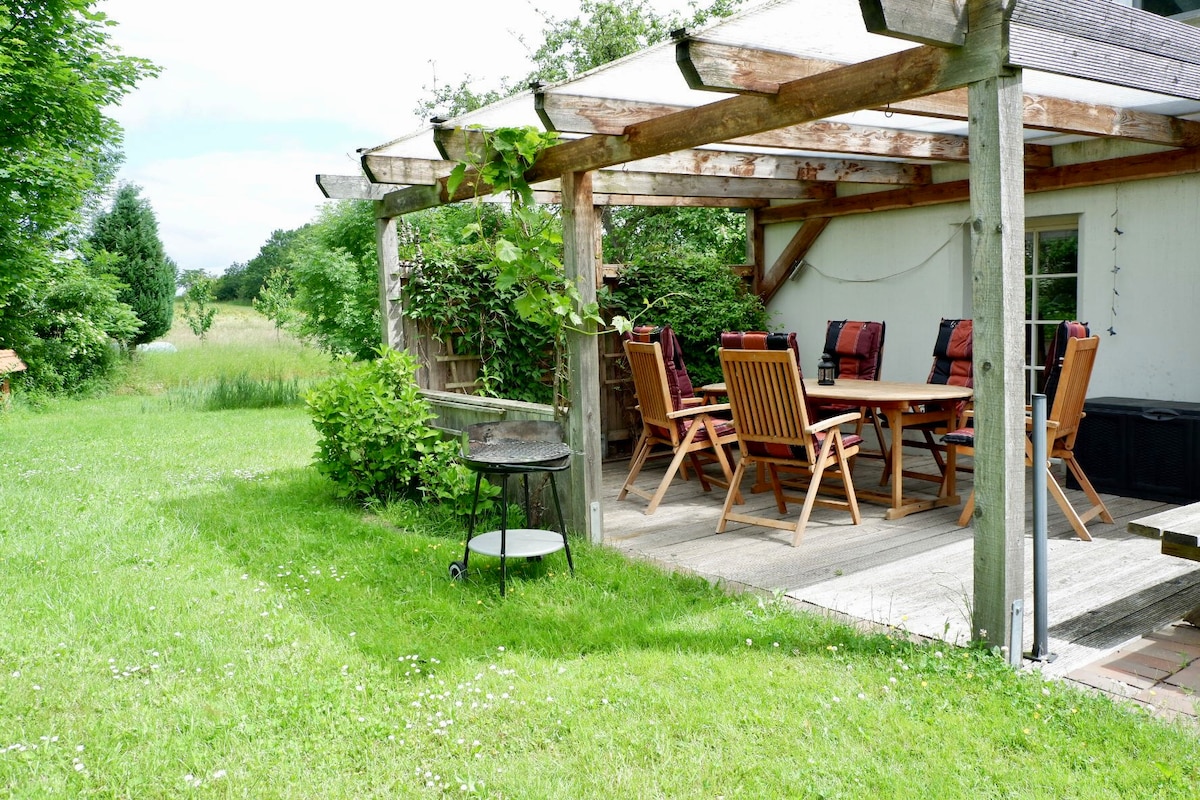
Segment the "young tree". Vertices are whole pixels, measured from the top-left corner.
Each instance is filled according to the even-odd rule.
[[[183,275],[182,284],[185,290],[183,297],[183,317],[192,331],[203,343],[215,319],[217,309],[213,304],[216,281],[201,270],[189,270]]]
[[[147,60],[123,56],[109,41],[106,16],[93,11],[94,0],[4,0],[0,21],[0,331],[0,346],[17,349],[29,365],[28,379],[36,383],[72,368],[53,359],[70,358],[71,347],[44,346],[46,336],[57,337],[63,329],[58,311],[47,302],[46,291],[53,287],[82,286],[79,263],[66,255],[77,244],[72,235],[90,193],[109,182],[119,161],[120,127],[105,113],[141,80],[158,72]],[[109,324],[122,312],[109,291],[87,292],[89,299],[75,309],[87,318],[71,318],[91,330],[119,337],[125,326]]]
[[[158,235],[157,222],[149,202],[140,197],[138,186],[127,184],[119,188],[111,210],[96,216],[89,240],[93,247],[117,256],[112,271],[124,285],[120,299],[128,304],[144,325],[134,343],[150,342],[166,333],[172,324],[176,283],[176,266],[165,254]]]

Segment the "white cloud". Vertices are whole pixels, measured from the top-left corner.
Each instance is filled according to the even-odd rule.
[[[230,264],[251,259],[275,229],[292,229],[312,220],[324,199],[314,180],[316,173],[355,174],[358,165],[348,156],[358,147],[377,145],[414,130],[422,123],[411,112],[433,83],[457,83],[469,74],[487,86],[528,72],[529,63],[516,31],[540,41],[541,19],[528,1],[443,0],[435,5],[404,0],[339,0],[335,4],[286,0],[214,0],[190,6],[164,0],[103,0],[98,8],[119,24],[109,30],[113,40],[126,54],[147,58],[162,67],[161,77],[143,82],[112,114],[126,130],[126,161],[119,180],[138,184],[155,210],[166,251],[183,268],[223,272]],[[551,14],[575,14],[576,0],[551,0]]]
[[[142,187],[142,196],[150,201],[158,220],[160,237],[167,253],[184,269],[202,269],[219,275],[234,261],[245,261],[253,257],[275,229],[294,229],[314,219],[324,199],[315,183],[315,165],[329,160],[329,154],[301,150],[273,151],[217,152],[151,162],[125,171],[123,178]]]
[[[497,88],[501,78],[517,79],[531,70],[522,36],[535,47],[541,40],[544,21],[531,0],[336,0],[331,3],[289,0],[212,0],[188,5],[170,0],[101,0],[98,8],[119,24],[109,30],[113,42],[129,55],[147,58],[162,68],[161,77],[143,82],[112,114],[126,130],[125,165],[118,179],[142,186],[155,211],[166,250],[182,268],[222,272],[231,264],[252,258],[273,230],[295,228],[312,219],[324,199],[315,183],[316,173],[354,174],[359,168],[346,154],[410,133],[423,123],[411,113],[433,84],[456,85],[470,74],[479,88]],[[561,20],[578,14],[578,0],[536,0],[546,13]],[[657,0],[655,8],[681,10],[683,0]]]

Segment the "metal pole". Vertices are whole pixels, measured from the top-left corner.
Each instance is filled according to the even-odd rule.
[[[1033,533],[1033,573],[1034,639],[1029,658],[1036,661],[1051,661],[1056,657],[1048,652],[1048,592],[1047,559],[1047,481],[1046,395],[1035,393],[1032,397],[1032,432],[1033,468],[1032,489]]]

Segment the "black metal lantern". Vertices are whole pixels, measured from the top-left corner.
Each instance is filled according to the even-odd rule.
[[[818,366],[818,384],[825,386],[834,385],[835,381],[835,365],[828,353],[822,353]]]

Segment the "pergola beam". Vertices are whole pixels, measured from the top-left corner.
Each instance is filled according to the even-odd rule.
[[[1091,0],[1006,0],[1001,11],[1010,15],[1003,25],[1006,30],[1007,64],[1200,101],[1200,77],[1192,67],[1200,63],[1200,29],[1158,15],[1114,3]],[[929,44],[957,47],[966,41],[964,1],[953,0],[859,0],[868,31]]]
[[[941,133],[922,133],[896,128],[856,125],[839,122],[816,121],[788,126],[760,133],[723,140],[724,144],[895,158],[969,162],[969,142],[966,136]],[[539,115],[549,129],[567,133],[620,135],[634,126],[672,114],[695,110],[683,106],[543,92],[537,94],[535,101]],[[1030,161],[1049,163],[1047,148],[1029,144],[1027,154]]]
[[[842,66],[837,62],[684,38],[676,44],[676,59],[692,88],[719,92],[773,94],[782,82]],[[1118,137],[1150,143],[1181,147],[1200,146],[1200,122],[1103,104],[1087,103],[1057,97],[1025,93],[1023,121],[1027,128],[1071,134]],[[894,104],[887,108],[879,109],[914,115],[959,120],[968,119],[966,89],[958,89]]]
[[[997,69],[994,56],[965,49],[952,51],[923,46],[787,83],[775,97],[740,96],[638,123],[621,135],[595,135],[549,147],[525,175],[532,184],[553,178],[570,171],[589,171],[621,163],[728,140],[848,112],[955,88]],[[445,179],[439,179],[437,187],[415,187],[391,194],[385,199],[387,213],[401,214],[474,197],[476,176],[469,174],[453,194],[447,191]],[[889,75],[890,79],[882,82],[878,76]]]
[[[967,28],[967,10],[965,0],[860,0],[860,8],[868,31],[926,44],[942,46],[962,46],[966,40]]]
[[[1200,173],[1200,148],[1192,148],[1053,167],[1026,173],[1024,185],[1027,194]],[[970,196],[969,180],[958,180],[918,187],[876,192],[784,206],[775,206],[758,212],[758,219],[765,224],[920,207],[967,201]]]
[[[360,160],[364,172],[371,182],[389,184],[420,185],[433,185],[438,179],[447,177],[455,166],[455,161],[405,157],[385,156],[369,153],[363,155]]]
[[[858,183],[909,185],[927,184],[931,182],[931,171],[928,165],[884,161],[792,156],[710,149],[695,149],[635,161],[606,168],[608,172],[636,172],[802,181],[842,181]],[[363,167],[373,182],[385,184],[416,185],[434,185],[433,171],[447,176],[456,162],[448,160],[411,159],[419,162],[416,169],[405,163],[409,158],[399,156],[367,155],[362,158]],[[462,153],[462,147],[452,147],[452,153]],[[437,164],[435,170],[426,169],[427,164]],[[349,176],[331,176],[340,180]],[[426,177],[420,180],[422,171]]]
[[[332,200],[354,199],[381,200],[389,191],[393,191],[395,187],[374,184],[364,176],[346,175],[317,174],[315,178],[318,186],[325,197]]]

